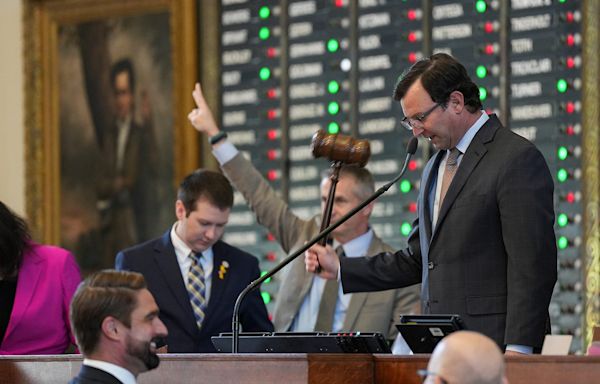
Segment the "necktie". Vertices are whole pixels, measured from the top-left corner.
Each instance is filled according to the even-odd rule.
[[[204,271],[200,262],[202,255],[201,253],[197,253],[191,252],[189,257],[193,260],[188,272],[188,279],[186,285],[198,328],[201,328],[205,315],[206,304]]]
[[[314,330],[324,332],[331,332],[333,327],[333,320],[338,297],[339,283],[336,278],[332,280],[326,280],[325,287],[321,299],[319,310]],[[345,257],[344,251],[341,245],[334,249],[340,258]]]
[[[440,190],[439,208],[441,211],[442,204],[446,194],[458,167],[458,158],[461,152],[456,148],[452,148],[448,156],[445,167],[443,177],[441,191]]]

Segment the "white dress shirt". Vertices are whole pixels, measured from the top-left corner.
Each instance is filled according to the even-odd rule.
[[[114,364],[103,361],[85,358],[83,361],[83,365],[89,366],[106,372],[110,374],[115,377],[124,384],[136,384],[136,377],[128,370],[124,368]]]

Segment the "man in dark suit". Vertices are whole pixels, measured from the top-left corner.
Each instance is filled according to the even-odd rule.
[[[158,307],[147,287],[143,277],[140,273],[105,270],[89,276],[78,288],[72,300],[70,308],[70,318],[78,345],[84,356],[83,365],[78,375],[71,380],[69,384],[91,384],[95,383],[118,384],[126,384],[135,383],[138,374],[155,368],[159,365],[159,358],[156,353],[158,341],[167,335],[167,329],[158,316]]]
[[[177,222],[161,237],[119,252],[116,259],[116,268],[141,272],[145,276],[150,291],[156,299],[160,310],[160,317],[170,331],[167,341],[169,352],[186,353],[215,352],[210,338],[222,332],[231,332],[232,314],[235,301],[240,292],[252,281],[259,277],[258,260],[251,255],[220,240],[226,226],[233,203],[233,189],[225,177],[217,172],[205,170],[198,170],[184,178],[180,186],[175,207]],[[259,291],[255,290],[246,297],[240,308],[240,321],[244,331],[272,331],[273,327],[268,317],[267,311]]]
[[[339,260],[331,248],[315,246],[306,254],[307,269],[314,272],[320,263],[324,271],[321,276],[335,279],[339,270],[344,292],[390,289],[422,282],[421,300],[424,313],[458,313],[468,328],[486,334],[508,353],[529,353],[540,348],[549,325],[548,308],[557,274],[557,254],[553,224],[553,181],[543,156],[531,143],[502,126],[497,117],[483,112],[478,89],[468,76],[464,66],[449,55],[436,54],[415,64],[400,78],[394,97],[401,102],[405,117],[401,123],[415,135],[427,138],[439,151],[428,162],[423,172],[418,203],[418,215],[408,240],[408,248],[394,253],[384,253],[368,258],[346,258]]]

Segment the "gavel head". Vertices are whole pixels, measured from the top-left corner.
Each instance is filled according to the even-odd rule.
[[[315,158],[324,157],[332,161],[339,161],[345,164],[355,164],[361,167],[365,166],[370,156],[370,145],[368,141],[363,139],[356,139],[350,136],[339,134],[327,134],[322,130],[318,130],[313,136],[311,144],[312,153]]]

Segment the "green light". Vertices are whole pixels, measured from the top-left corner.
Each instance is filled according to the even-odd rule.
[[[269,304],[271,301],[271,295],[267,292],[261,292],[261,295],[263,300],[265,304]]]
[[[480,99],[482,101],[486,100],[487,99],[487,95],[488,93],[486,88],[484,87],[479,87]]]
[[[565,0],[558,0],[559,3],[564,3],[567,1]]]
[[[339,48],[339,42],[335,39],[329,39],[327,43],[327,50],[330,52],[336,52]]]
[[[271,72],[269,68],[265,67],[264,67],[260,69],[259,74],[259,78],[264,81],[269,79],[271,75]]]
[[[336,122],[330,122],[328,125],[328,133],[331,134],[335,134],[339,133],[340,129],[340,127],[338,123]]]
[[[412,187],[410,181],[406,180],[402,180],[400,184],[400,191],[403,193],[407,193],[411,191]]]
[[[476,11],[479,13],[483,13],[486,11],[487,7],[487,6],[486,2],[482,0],[478,0],[475,5]]]
[[[266,284],[270,283],[271,279],[270,277],[268,278],[264,281],[264,284]],[[267,274],[269,272],[265,271],[262,271],[260,276],[262,277],[263,276]]]
[[[568,87],[568,85],[567,81],[563,79],[559,79],[556,84],[556,87],[559,93],[563,93],[567,91]]]
[[[338,113],[340,109],[339,103],[333,101],[329,103],[327,108],[328,112],[330,115],[334,115]]]
[[[569,244],[568,239],[564,236],[560,236],[558,239],[557,244],[559,249],[565,249],[567,248]]]
[[[270,32],[269,28],[265,27],[261,27],[259,31],[259,37],[261,40],[265,40],[269,38],[270,36]]]
[[[412,228],[411,224],[407,222],[403,222],[401,226],[401,234],[404,236],[408,236],[410,233],[412,229]]]
[[[481,65],[478,65],[476,69],[476,75],[477,77],[482,79],[486,77],[487,75],[487,69],[485,66]]]
[[[559,214],[557,218],[557,222],[560,227],[565,227],[568,223],[568,217],[566,214],[562,213],[563,214]]]
[[[262,19],[267,19],[270,15],[270,11],[269,7],[265,6],[264,6],[260,8],[259,13],[259,17]]]
[[[328,92],[331,94],[335,94],[339,92],[340,86],[338,82],[334,80],[333,80],[329,82],[327,86]]]
[[[558,170],[557,174],[557,178],[560,183],[565,182],[568,178],[568,172],[563,168],[562,168]]]
[[[557,151],[557,156],[559,160],[565,160],[568,156],[568,150],[566,147],[562,146],[560,146]]]

